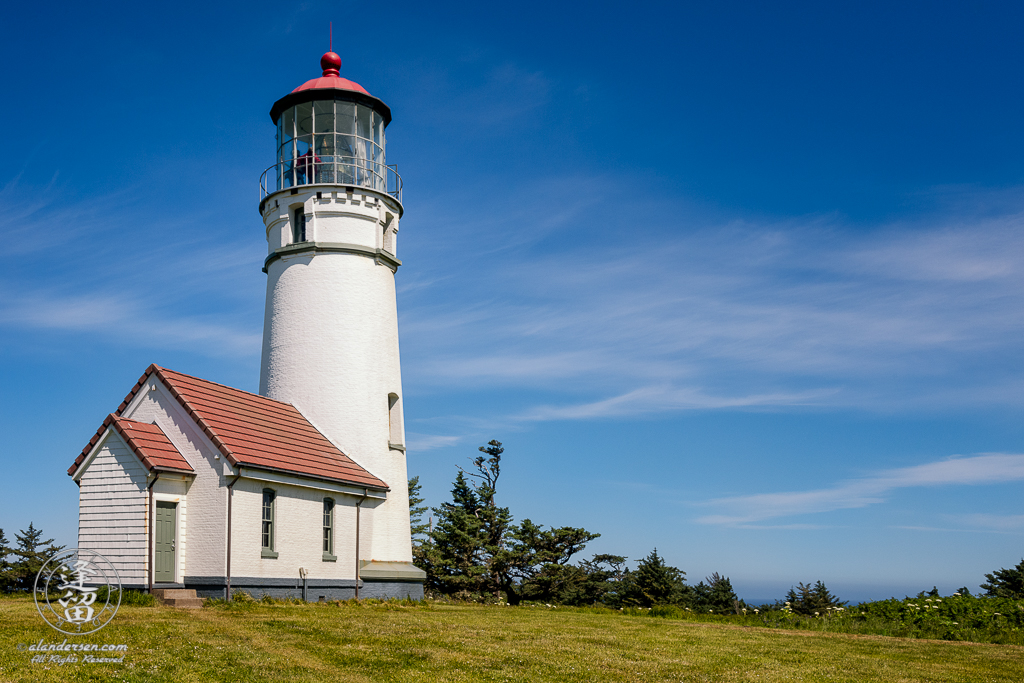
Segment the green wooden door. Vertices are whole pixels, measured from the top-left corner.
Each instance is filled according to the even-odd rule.
[[[176,503],[160,501],[156,501],[155,540],[155,572],[154,581],[159,582],[174,582],[174,577]]]

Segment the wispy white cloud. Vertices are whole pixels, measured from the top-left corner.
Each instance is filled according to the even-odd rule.
[[[159,305],[126,295],[95,293],[82,295],[54,294],[40,291],[11,296],[9,290],[0,304],[0,327],[5,327],[95,334],[124,343],[147,345],[159,348],[201,348],[212,355],[239,354],[259,354],[263,332],[250,326],[232,326],[219,321],[217,316],[181,316],[161,310]]]
[[[706,524],[737,526],[775,518],[829,512],[843,509],[860,508],[884,502],[886,495],[901,488],[959,485],[982,485],[1024,480],[1024,455],[992,453],[965,457],[955,457],[915,466],[882,471],[872,476],[849,480],[828,488],[804,491],[795,491],[720,498],[709,501],[704,505],[721,509],[722,513],[703,516],[696,521]],[[988,518],[982,514],[977,520]]]
[[[513,409],[512,414],[538,419],[576,419],[694,409],[733,409],[772,405],[845,407],[892,410],[945,409],[952,407],[1019,404],[1024,396],[1024,372],[1000,360],[1024,354],[1024,215],[1018,210],[992,215],[934,213],[909,224],[881,224],[869,230],[847,228],[836,218],[813,217],[774,222],[722,221],[665,202],[643,212],[651,220],[643,232],[636,230],[636,212],[622,209],[620,194],[604,179],[573,179],[577,193],[525,192],[517,213],[476,207],[475,214],[444,222],[471,226],[442,233],[460,236],[453,243],[425,246],[426,254],[458,245],[461,261],[440,260],[444,275],[403,301],[402,326],[411,376],[419,383],[467,390],[480,385],[543,389],[564,395],[564,400]],[[562,215],[559,196],[584,198]],[[487,216],[487,230],[470,231],[474,217]],[[524,231],[531,234],[528,241],[508,242]],[[495,244],[506,249],[496,258]]]
[[[406,435],[409,448],[415,452],[422,452],[457,445],[463,438],[458,436],[434,435],[409,432]]]
[[[961,526],[975,529],[1010,532],[1024,530],[1024,515],[1000,515],[980,513],[973,513],[952,518],[959,522]]]
[[[593,402],[574,405],[550,406],[536,406],[511,419],[529,421],[574,420],[637,415],[686,410],[804,405],[812,403],[820,396],[822,392],[806,392],[802,394],[775,394],[728,397],[707,395],[698,390],[687,388],[676,388],[668,386],[653,386],[640,388],[618,396]]]

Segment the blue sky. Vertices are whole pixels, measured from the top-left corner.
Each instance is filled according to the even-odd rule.
[[[501,497],[517,517],[600,532],[590,550],[642,557],[654,546],[694,582],[715,571],[728,575],[744,599],[775,599],[798,581],[822,580],[843,598],[862,599],[979,585],[985,572],[1018,563],[1024,551],[1024,361],[1024,145],[1020,5],[991,3],[717,3],[368,5],[251,3],[175,6],[17,6],[5,9],[5,35],[0,183],[0,420],[3,430],[0,524],[9,537],[32,521],[67,544],[76,541],[77,489],[63,471],[151,362],[241,388],[257,390],[265,281],[257,179],[273,158],[271,103],[317,73],[331,20],[346,75],[392,106],[387,155],[406,178],[398,282],[410,472],[421,476],[430,505],[444,501],[457,466],[493,437],[506,444]]]

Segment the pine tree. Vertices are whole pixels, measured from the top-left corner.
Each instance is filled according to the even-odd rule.
[[[36,576],[43,565],[51,556],[63,550],[65,546],[54,546],[54,539],[41,540],[43,535],[42,529],[37,530],[31,521],[28,529],[15,534],[18,547],[11,551],[17,558],[8,571],[13,590],[29,591],[33,589]]]
[[[841,601],[827,589],[824,583],[819,580],[814,585],[799,583],[787,593],[786,600],[793,612],[806,615],[820,614],[829,608],[844,607],[848,602]]]
[[[423,521],[423,514],[428,510],[428,506],[422,505],[425,501],[420,494],[421,490],[421,486],[418,475],[408,480],[408,491],[410,511],[410,520],[411,534],[414,547],[421,545],[426,539],[429,532],[429,524]]]
[[[466,481],[464,473],[459,470],[451,492],[452,501],[433,509],[436,519],[436,524],[428,542],[422,545],[416,563],[428,573],[426,588],[448,594],[464,591],[480,592],[485,581],[484,546],[485,533],[479,515],[481,503],[473,489]]]
[[[8,540],[5,535],[3,529],[0,529],[0,592],[8,592],[11,588],[12,579],[9,575],[10,565],[7,559],[7,555],[11,552],[8,545]]]
[[[550,594],[573,570],[567,567],[571,557],[582,550],[588,542],[599,536],[582,529],[567,527],[545,529],[527,519],[517,526],[508,508],[497,505],[497,486],[501,471],[502,443],[493,440],[478,450],[483,454],[473,459],[473,470],[459,469],[451,492],[452,501],[433,509],[437,521],[424,542],[414,549],[414,562],[427,573],[426,588],[447,594],[465,592],[498,599],[503,591],[511,605],[520,603],[525,591],[535,598],[538,593]],[[547,583],[539,578],[543,575],[550,579]]]
[[[692,588],[691,603],[694,608],[702,612],[711,612],[722,614],[737,612],[742,605],[737,596],[728,577],[721,576],[716,572]]]
[[[650,554],[639,562],[636,571],[627,572],[623,580],[622,596],[621,601],[623,605],[647,607],[664,604],[674,604],[685,598],[687,591],[685,584],[685,573],[676,567],[668,566],[654,548]]]
[[[985,574],[986,582],[979,587],[984,590],[986,597],[996,597],[1016,599],[1024,598],[1024,559],[1015,567],[1010,569],[1002,568],[990,574]]]

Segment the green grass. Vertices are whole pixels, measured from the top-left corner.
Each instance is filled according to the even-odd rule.
[[[127,643],[129,650],[123,665],[31,664],[30,653],[17,650],[18,643],[59,642],[64,638],[40,621],[30,598],[0,599],[0,681],[316,681],[645,681],[949,681],[1024,681],[1024,647],[935,641],[738,626],[728,624],[626,616],[605,610],[528,607],[382,603],[309,605],[253,603],[209,606],[196,612],[159,607],[124,606],[108,627],[91,636],[67,639],[74,642]]]

